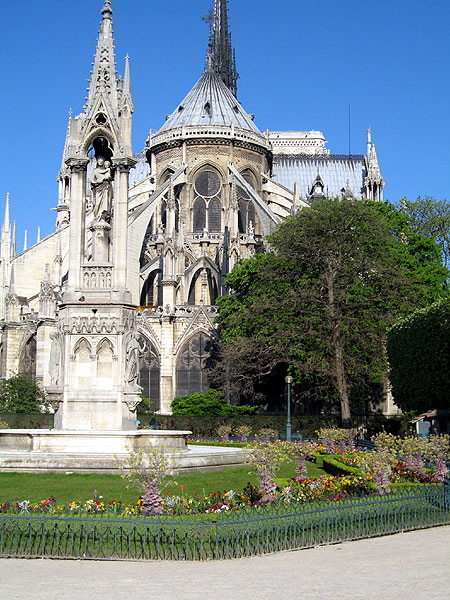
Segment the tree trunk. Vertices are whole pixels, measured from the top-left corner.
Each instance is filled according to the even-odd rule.
[[[351,426],[351,417],[347,381],[345,372],[344,355],[343,346],[340,329],[340,324],[335,304],[334,295],[334,284],[335,272],[331,270],[327,273],[328,307],[328,311],[330,319],[332,339],[332,343],[335,356],[335,374],[341,409],[341,416],[342,426],[348,428]]]

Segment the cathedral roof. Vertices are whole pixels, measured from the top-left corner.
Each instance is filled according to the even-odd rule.
[[[247,114],[231,91],[216,73],[211,69],[207,68],[198,81],[172,114],[168,118],[158,133],[164,132],[181,127],[214,126],[220,126],[233,127],[246,130],[262,135],[254,123],[251,116]]]
[[[296,155],[274,155],[273,171],[277,174],[272,177],[289,189],[293,190],[296,181],[298,185],[298,191],[301,197],[307,198],[310,192],[311,187],[317,176],[319,174],[323,182],[325,196],[332,198],[341,197],[342,189],[346,182],[347,192],[351,192],[355,197],[362,198],[364,178],[365,171],[363,155],[335,155],[331,154],[322,156]]]

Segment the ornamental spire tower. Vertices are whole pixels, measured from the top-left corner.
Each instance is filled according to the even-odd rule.
[[[235,58],[233,52],[228,24],[228,17],[227,0],[215,0],[213,14],[209,17],[211,29],[206,62],[206,69],[211,70],[216,73],[235,96],[237,95],[237,84],[238,74],[236,70]]]
[[[116,430],[136,428],[135,408],[140,400],[141,388],[138,383],[136,327],[136,317],[130,289],[128,251],[128,205],[129,173],[136,163],[132,153],[131,134],[133,105],[131,95],[129,59],[125,59],[125,77],[116,76],[111,0],[102,0],[100,28],[83,112],[75,117],[70,116],[66,136],[62,168],[59,175],[58,221],[60,230],[69,226],[68,273],[64,283],[55,335],[52,339],[50,356],[62,356],[58,364],[51,358],[47,369],[52,384],[46,389],[55,406],[59,406],[55,416],[55,426],[60,429],[103,429]],[[61,364],[72,365],[63,371]]]
[[[90,85],[88,91],[87,103],[85,107],[87,113],[90,104],[100,95],[104,97],[110,103],[112,108],[117,108],[116,68],[113,39],[112,20],[112,16],[113,12],[110,4],[110,0],[105,0],[101,13],[102,15],[96,52],[90,79],[89,81]]]

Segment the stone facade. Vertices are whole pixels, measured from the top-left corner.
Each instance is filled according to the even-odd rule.
[[[145,150],[134,156],[131,147],[132,104],[128,58],[122,79],[116,76],[110,0],[105,0],[101,13],[101,24],[86,104],[82,113],[69,119],[61,169],[59,175],[56,232],[17,255],[7,201],[1,239],[0,288],[0,317],[2,321],[1,376],[24,372],[34,375],[47,391],[56,410],[56,426],[64,430],[115,430],[135,428],[135,409],[141,394],[153,400],[162,413],[169,413],[173,396],[208,388],[205,366],[215,334],[215,298],[225,293],[224,278],[238,260],[265,250],[267,237],[286,216],[308,207],[310,196],[329,191],[328,174],[338,175],[340,189],[355,196],[381,200],[383,185],[375,149],[369,134],[367,156],[332,158],[322,132],[260,132],[236,98],[236,72],[229,42],[225,0],[216,0],[205,70],[196,84],[157,133],[149,136]],[[272,176],[278,164],[286,180]]]

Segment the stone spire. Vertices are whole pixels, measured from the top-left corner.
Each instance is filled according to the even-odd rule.
[[[372,142],[371,129],[369,126],[367,133],[367,154],[365,158],[365,164],[366,176],[364,180],[365,195],[367,199],[381,202],[383,199],[383,190],[385,183],[380,170],[375,144]]]
[[[9,205],[10,197],[9,192],[6,192],[5,207],[3,225],[2,224],[2,229],[6,231],[7,229],[9,232],[10,226],[9,209]]]
[[[117,99],[116,68],[113,39],[112,20],[112,9],[110,4],[110,0],[105,0],[102,10],[102,19],[99,32],[95,57],[89,83],[87,102],[85,108],[85,112],[89,111],[90,104],[97,101],[98,97],[102,96],[108,99],[113,108],[117,108]]]
[[[9,275],[11,252],[11,233],[9,211],[9,191],[6,195],[4,217],[3,223],[1,229],[1,241],[0,262],[2,274],[2,278],[1,285],[6,286],[9,282]]]
[[[130,58],[128,54],[125,57],[125,67],[124,72],[123,87],[121,97],[121,107],[122,111],[123,111],[128,109],[129,113],[133,113],[134,109],[131,92],[130,62]]]
[[[236,68],[235,59],[231,43],[231,35],[229,31],[228,22],[227,0],[215,0],[214,7],[214,12],[210,19],[211,25],[210,36],[206,61],[206,70],[211,70],[218,75],[225,84],[236,97],[237,92],[237,83],[238,75]]]
[[[17,229],[17,225],[15,220],[13,223],[12,237],[11,246],[11,254],[13,258],[16,254],[16,245]]]

